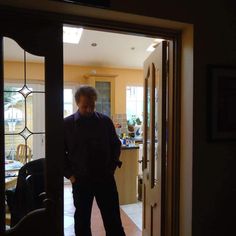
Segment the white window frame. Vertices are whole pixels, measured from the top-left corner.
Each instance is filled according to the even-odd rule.
[[[144,92],[144,87],[141,85],[127,85],[126,88],[125,92],[126,98],[126,111],[127,119],[129,119],[127,112],[128,108],[127,107],[128,102],[127,104],[127,89],[130,87],[135,87],[142,88]],[[138,117],[142,119],[140,120],[143,120],[143,115],[142,117]],[[143,102],[142,103],[142,110],[143,108]],[[144,102],[143,98],[142,96],[142,102],[143,100]],[[136,113],[135,115],[137,115]]]
[[[81,86],[83,86],[82,84],[76,83],[72,83],[66,82],[64,85],[64,89],[72,89],[73,99],[73,113],[77,111],[78,108],[75,101],[74,96],[77,89]],[[63,101],[63,105],[64,107],[64,103]]]

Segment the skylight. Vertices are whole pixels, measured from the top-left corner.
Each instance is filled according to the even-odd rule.
[[[80,40],[83,30],[83,28],[79,28],[63,26],[63,42],[65,43],[78,44]]]

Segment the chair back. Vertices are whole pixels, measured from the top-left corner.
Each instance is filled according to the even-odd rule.
[[[7,204],[9,208],[11,215],[11,227],[15,226],[25,215],[34,210],[44,207],[43,201],[46,197],[45,188],[45,158],[40,158],[27,163],[21,167],[18,174],[16,188],[6,191],[6,196]],[[43,197],[41,196],[43,193]]]
[[[32,155],[32,151],[30,147],[28,145],[24,144],[20,144],[17,146],[16,159],[16,160],[24,164],[25,164],[31,161]]]

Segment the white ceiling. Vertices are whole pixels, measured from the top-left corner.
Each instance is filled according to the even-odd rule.
[[[147,58],[150,53],[145,50],[154,42],[154,38],[143,37],[139,36],[106,32],[100,31],[88,30],[84,30],[79,44],[72,44],[64,43],[64,63],[67,64],[79,65],[111,67],[124,68],[142,68],[144,60]],[[4,41],[4,56],[5,60],[12,61],[23,61],[23,50],[12,40],[5,38]],[[27,55],[27,61],[38,62],[42,62],[42,58],[28,54]],[[95,42],[97,45],[95,48],[90,45]],[[133,46],[134,50],[131,49]]]

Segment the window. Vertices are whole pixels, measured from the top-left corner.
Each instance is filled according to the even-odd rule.
[[[140,118],[141,122],[143,119],[143,87],[141,86],[129,86],[127,87],[126,88],[126,109],[127,119],[129,120],[133,117]]]
[[[72,114],[77,110],[77,106],[75,102],[74,95],[76,91],[79,87],[83,86],[82,84],[78,85],[79,84],[65,84],[64,89],[64,118]]]
[[[72,114],[74,110],[73,107],[73,89],[71,88],[67,88],[65,89],[64,90],[64,117],[66,117]]]

